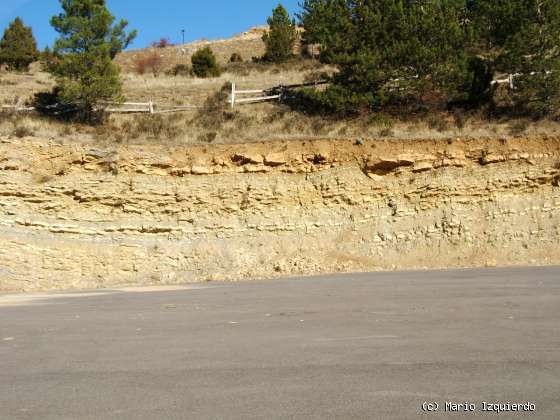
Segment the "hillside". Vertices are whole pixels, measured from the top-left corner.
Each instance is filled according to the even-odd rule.
[[[229,39],[209,41],[204,40],[181,46],[128,51],[118,56],[116,62],[122,67],[125,100],[136,102],[154,101],[157,105],[195,105],[201,109],[165,116],[152,117],[145,115],[112,115],[104,126],[95,128],[74,124],[70,126],[30,116],[13,118],[4,113],[0,118],[0,134],[13,135],[16,129],[24,127],[29,135],[39,131],[41,137],[56,138],[62,141],[149,143],[176,145],[180,144],[253,142],[265,139],[330,138],[389,138],[412,139],[433,138],[448,139],[458,137],[478,138],[511,137],[522,135],[556,135],[560,126],[555,120],[532,121],[527,119],[488,119],[475,113],[430,112],[424,115],[372,115],[348,119],[335,119],[303,114],[274,102],[238,106],[232,113],[227,103],[230,83],[235,82],[239,89],[263,89],[321,79],[325,73],[330,74],[335,70],[314,60],[298,58],[282,65],[251,62],[251,57],[260,57],[265,50],[261,37],[265,27],[257,27]],[[0,104],[24,103],[32,100],[34,94],[51,89],[54,83],[50,76],[42,71],[40,64],[34,64],[30,73],[19,74],[0,72]],[[200,79],[187,75],[172,76],[166,72],[178,64],[190,65],[190,57],[197,49],[208,46],[215,52],[224,72],[218,78]],[[161,68],[157,77],[151,73],[139,74],[134,70],[136,59],[154,53],[162,57]],[[230,64],[228,60],[233,51],[241,54],[246,62]]]
[[[240,34],[234,36],[228,39],[212,40],[200,40],[185,44],[156,49],[164,61],[164,67],[169,68],[176,64],[185,64],[190,65],[190,59],[193,53],[199,49],[207,46],[211,47],[219,63],[223,65],[227,64],[233,52],[235,52],[241,55],[244,61],[249,61],[254,57],[259,57],[264,54],[265,48],[261,38],[268,27],[254,27]],[[125,72],[134,72],[135,64],[135,60],[140,56],[146,54],[147,49],[122,52],[117,58],[117,62]]]

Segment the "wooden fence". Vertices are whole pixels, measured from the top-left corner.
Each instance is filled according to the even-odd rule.
[[[327,81],[320,81],[316,82],[290,85],[281,85],[266,89],[244,90],[237,90],[235,83],[232,83],[230,99],[228,99],[228,103],[234,108],[236,104],[244,104],[276,100],[282,100],[283,95],[289,90],[302,87],[323,85],[330,83]],[[493,80],[490,85],[508,84],[510,89],[515,89],[515,79],[525,75],[520,73],[508,74],[505,78]],[[397,82],[405,80],[404,78],[399,78],[390,80],[393,82]],[[419,75],[415,75],[405,79],[418,79]],[[533,76],[537,74],[537,72],[532,72],[527,75]],[[258,95],[256,96],[248,97],[245,95]],[[550,74],[549,70],[546,74]]]
[[[12,110],[18,112],[25,112],[34,111],[35,109],[35,107],[28,107],[16,105],[2,105],[1,104],[0,109],[5,110]]]
[[[266,90],[262,89],[252,90],[236,90],[236,84],[232,82],[231,87],[231,93],[230,100],[231,108],[234,110],[235,104],[252,103],[265,101],[276,100],[276,99],[280,100],[282,95],[278,94],[268,95]],[[258,94],[261,96],[247,97],[243,97],[243,95],[247,95],[250,94]]]
[[[266,89],[244,90],[237,90],[235,83],[232,83],[230,97],[228,101],[233,110],[236,104],[244,104],[261,102],[266,101],[278,100],[280,101],[286,92],[292,89],[304,87],[318,86],[330,83],[326,81],[319,81],[315,82],[289,85],[280,85]],[[248,97],[245,95],[260,95],[256,96]]]
[[[126,102],[104,102],[103,105],[106,106],[105,111],[111,113],[140,113],[159,114],[179,112],[186,111],[199,108],[197,106],[191,105],[176,106],[166,105],[159,106],[152,101],[144,103]]]
[[[186,111],[199,108],[197,106],[189,105],[179,106],[163,105],[160,107],[155,103],[151,101],[145,103],[125,102],[105,102],[101,103],[100,109],[102,109],[106,112],[111,113],[138,113],[161,114]],[[35,111],[36,107],[28,107],[20,104],[14,105],[1,105],[0,110],[9,110],[17,112],[28,112]]]

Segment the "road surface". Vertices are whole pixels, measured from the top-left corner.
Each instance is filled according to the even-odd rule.
[[[0,296],[0,419],[242,419],[451,419],[455,418],[560,419],[560,268],[529,268],[343,275],[233,284],[221,283],[156,291],[148,289],[124,290],[38,296]],[[534,411],[497,413],[482,411],[482,403],[531,403]],[[458,413],[445,410],[445,402],[475,404],[475,411]]]

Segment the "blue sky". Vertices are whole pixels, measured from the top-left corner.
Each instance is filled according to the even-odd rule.
[[[140,33],[131,48],[142,48],[161,38],[168,38],[174,43],[181,42],[181,28],[186,30],[186,42],[202,38],[213,39],[227,37],[243,31],[253,26],[265,24],[273,8],[278,4],[278,0],[106,0],[111,11],[117,18],[126,18],[129,22],[129,28],[137,29]],[[19,15],[26,24],[32,27],[40,48],[51,45],[56,35],[49,24],[50,17],[60,12],[59,0],[0,0],[0,28],[1,34],[12,19]],[[282,0],[281,3],[292,13],[297,12],[299,0]]]

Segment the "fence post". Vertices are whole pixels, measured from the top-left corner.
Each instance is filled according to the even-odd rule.
[[[514,87],[513,74],[509,74],[509,81],[510,89],[512,89],[513,91]]]
[[[149,106],[149,113],[152,114],[154,113],[154,106],[152,101],[150,100],[148,104]]]
[[[233,111],[235,104],[235,99],[236,87],[235,83],[231,83],[231,107]]]

